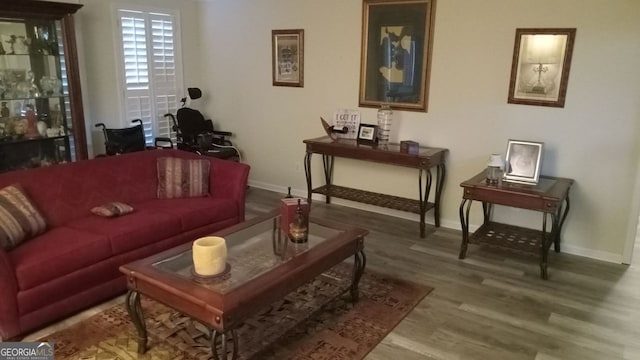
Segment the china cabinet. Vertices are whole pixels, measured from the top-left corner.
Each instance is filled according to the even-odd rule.
[[[0,172],[55,164],[88,158],[78,67],[73,15],[82,5],[76,4],[24,0],[4,4],[0,9]]]

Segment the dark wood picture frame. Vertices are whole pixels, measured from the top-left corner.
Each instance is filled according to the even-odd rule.
[[[366,124],[360,123],[357,136],[357,143],[360,144],[372,145],[377,144],[378,140],[377,138],[378,134],[378,125]]]
[[[572,55],[576,32],[576,28],[549,28],[545,29],[533,28],[517,28],[516,32],[510,80],[509,88],[508,103],[556,107],[563,108],[565,104],[567,87]]]
[[[293,29],[291,30],[272,30],[272,62],[273,86],[304,87],[304,29]]]
[[[430,73],[436,0],[363,0],[363,20],[359,100],[359,105],[363,107],[379,107],[383,104],[389,104],[392,109],[426,112],[428,107],[429,77]]]

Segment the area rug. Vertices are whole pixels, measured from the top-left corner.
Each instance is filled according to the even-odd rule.
[[[237,331],[239,343],[238,359],[251,360],[273,359],[328,360],[362,359],[433,289],[366,270],[360,282],[360,300],[354,305],[345,291],[351,280],[351,265],[344,263],[336,266],[246,321]],[[101,360],[113,359],[188,360],[204,360],[212,358],[209,346],[208,331],[200,324],[159,303],[142,296],[142,306],[149,336],[148,352],[143,355],[138,355],[135,329],[128,316],[124,304],[117,305],[65,329],[48,336],[44,340],[54,342],[56,360],[66,359]]]

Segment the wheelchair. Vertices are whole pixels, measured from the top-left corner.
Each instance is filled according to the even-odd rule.
[[[228,138],[234,135],[230,132],[222,131],[216,131],[211,120],[206,120],[200,111],[187,107],[186,106],[187,97],[181,99],[182,106],[177,111],[175,116],[169,112],[163,116],[170,118],[173,124],[172,129],[176,134],[177,143],[176,145],[178,149],[197,153],[202,155],[241,162],[241,155],[239,151]],[[188,94],[190,99],[195,100],[201,98],[203,92],[198,88],[188,88]]]
[[[104,123],[99,123],[94,126],[97,128],[102,128],[105,141],[106,156],[111,156],[121,154],[158,148],[172,148],[173,146],[170,139],[161,137],[155,138],[155,147],[150,147],[146,145],[142,120],[136,119],[131,122],[138,125],[126,128],[115,129],[106,127]]]

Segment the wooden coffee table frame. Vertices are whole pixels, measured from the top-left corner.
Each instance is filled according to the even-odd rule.
[[[188,251],[192,247],[191,243],[184,244],[156,255],[119,267],[126,276],[129,290],[126,297],[127,310],[137,330],[139,354],[145,353],[147,348],[147,332],[140,300],[141,294],[166,305],[205,325],[210,331],[211,348],[214,359],[228,359],[228,342],[231,346],[231,359],[236,359],[238,352],[238,342],[235,330],[246,319],[271,303],[280,299],[295,289],[351,256],[354,257],[352,281],[348,289],[354,302],[358,300],[358,284],[366,266],[366,257],[364,253],[364,238],[369,231],[351,226],[311,217],[310,222],[342,232],[335,237],[324,241],[305,252],[222,294],[206,287],[197,282],[157,268],[152,264]],[[226,236],[277,216],[277,211],[217,232],[217,236]],[[216,350],[220,344],[221,354]]]

